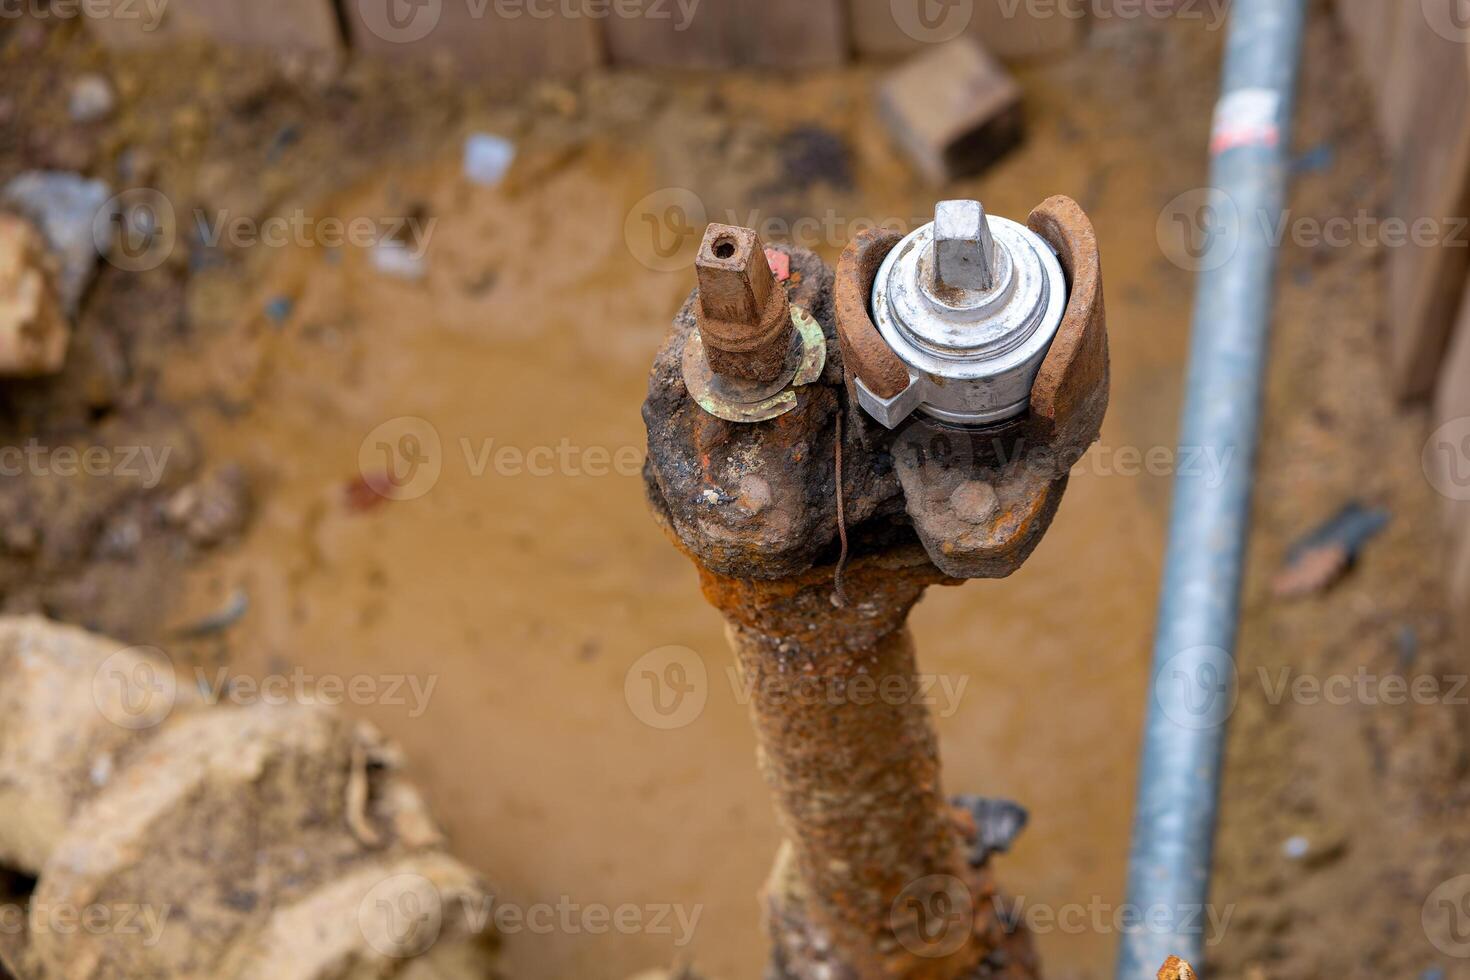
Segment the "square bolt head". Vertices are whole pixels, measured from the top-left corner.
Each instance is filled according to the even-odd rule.
[[[952,200],[940,202],[936,207],[934,227],[935,259],[935,272],[940,284],[949,288],[982,291],[994,288],[995,246],[983,205],[977,201]]]
[[[775,284],[762,241],[755,231],[735,226],[711,223],[708,228],[695,262],[703,313],[711,319],[754,326],[760,323]]]

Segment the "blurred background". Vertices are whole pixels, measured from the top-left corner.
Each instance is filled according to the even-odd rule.
[[[504,928],[499,967],[511,978],[624,977],[667,966],[715,979],[758,976],[768,956],[756,898],[779,840],[720,618],[645,509],[641,405],[653,356],[693,283],[693,255],[710,220],[835,257],[863,227],[918,228],[941,198],[972,198],[1015,220],[1053,193],[1076,197],[1096,225],[1105,275],[1113,374],[1111,411],[1045,542],[1013,578],[932,591],[913,617],[921,669],[931,673],[947,788],[1023,801],[1032,822],[996,873],[1012,897],[1054,914],[1034,930],[1048,977],[1103,978],[1113,966],[1171,479],[1182,466],[1214,473],[1241,462],[1176,445],[1194,279],[1210,235],[1232,233],[1205,176],[1227,16],[1226,0],[923,0],[640,0],[623,3],[318,0],[25,0],[0,9],[0,198],[40,230],[55,274],[53,310],[17,285],[33,255],[6,243],[0,319],[0,605],[164,650],[187,679],[225,698],[305,697],[331,679],[343,710],[392,738],[458,856],[516,907],[665,909],[659,926]],[[1319,0],[1309,5],[1288,209],[1277,221],[1279,282],[1216,872],[1209,974],[1237,978],[1470,976],[1470,941],[1431,922],[1470,926],[1470,912],[1429,898],[1469,869],[1464,618],[1470,575],[1470,314],[1462,311],[1470,233],[1470,49],[1456,0]],[[927,62],[957,43],[982,51],[996,106],[1024,123],[974,167],[944,157],[943,144],[991,124]],[[650,655],[686,665],[694,698],[671,720],[632,679]],[[884,95],[903,72],[934,100],[917,122]],[[1427,696],[1386,697],[1386,678],[1421,684]]]

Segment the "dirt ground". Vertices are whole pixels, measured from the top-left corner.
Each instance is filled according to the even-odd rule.
[[[912,175],[873,119],[870,67],[786,79],[615,74],[518,91],[462,86],[443,76],[355,63],[342,68],[180,48],[163,57],[102,53],[71,27],[9,27],[0,54],[0,179],[32,166],[71,169],[164,193],[180,217],[181,241],[165,265],[140,273],[104,264],[86,301],[66,371],[54,380],[0,385],[0,439],[172,450],[161,483],[29,473],[0,484],[0,602],[166,648],[178,664],[244,677],[292,674],[401,682],[397,692],[348,706],[398,739],[460,855],[491,877],[509,904],[680,906],[697,924],[625,934],[563,930],[507,936],[506,972],[514,978],[621,977],[680,960],[717,979],[757,976],[766,957],[755,898],[778,841],[718,617],[701,601],[693,571],[653,526],[642,501],[640,408],[649,360],[691,281],[690,262],[704,218],[758,226],[834,257],[863,222],[921,223],[938,193]],[[1463,710],[1270,703],[1276,672],[1454,674],[1456,645],[1436,588],[1436,501],[1418,469],[1425,418],[1393,405],[1380,373],[1382,271],[1372,249],[1285,246],[1214,902],[1232,914],[1208,972],[1225,978],[1462,975],[1427,939],[1420,912],[1435,885],[1466,870]],[[1171,199],[1202,185],[1221,38],[1195,22],[1099,22],[1074,56],[1024,68],[1028,140],[983,177],[942,189],[1016,218],[1053,192],[1075,195],[1099,228],[1110,317],[1114,394],[1101,445],[1080,465],[1053,530],[1014,578],[935,592],[915,612],[921,665],[935,673],[947,788],[1021,800],[1033,821],[997,871],[1006,889],[1033,907],[1115,907],[1121,903],[1137,746],[1169,493],[1169,468],[1139,467],[1126,452],[1174,451],[1193,277],[1166,257],[1157,226]],[[1342,72],[1331,17],[1317,9],[1304,73],[1294,213],[1318,217],[1381,210],[1388,189],[1358,81]],[[368,248],[210,244],[188,226],[221,215],[431,220],[421,279],[384,273]],[[1268,583],[1290,542],[1352,498],[1389,507],[1394,519],[1341,586],[1293,604],[1272,597]],[[708,670],[703,712],[675,730],[653,728],[623,685],[640,657],[669,645],[689,649]],[[1116,934],[1087,925],[1037,935],[1049,977],[1109,976]],[[472,186],[460,172],[463,137],[481,130],[515,139],[519,158],[500,187]],[[372,490],[381,450],[433,432],[413,499],[384,501]],[[85,125],[66,120],[66,81],[89,69],[109,75],[121,102],[111,120]]]

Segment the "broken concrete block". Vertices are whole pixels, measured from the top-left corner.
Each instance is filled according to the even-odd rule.
[[[909,61],[881,81],[878,94],[880,116],[896,141],[927,179],[938,183],[973,174],[987,166],[1019,142],[1022,128],[1021,93],[1018,85],[1001,64],[972,38],[964,37],[946,43]]]
[[[41,235],[31,223],[16,215],[0,212],[0,375],[26,377],[55,373],[63,365],[69,337],[69,327],[62,313],[57,293],[55,264]]]

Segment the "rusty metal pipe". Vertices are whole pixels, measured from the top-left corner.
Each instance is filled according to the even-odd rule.
[[[996,824],[975,819],[998,808],[951,806],[944,796],[932,719],[916,694],[917,669],[905,619],[928,585],[1011,574],[1031,553],[1056,511],[1070,468],[1096,437],[1107,400],[1107,357],[1099,265],[1091,226],[1074,201],[1054,197],[1032,213],[1028,226],[1055,251],[1067,275],[1070,300],[1022,418],[973,434],[976,444],[1005,443],[1007,453],[950,451],[971,437],[918,420],[891,431],[866,419],[853,394],[855,382],[884,395],[894,354],[883,346],[868,312],[873,276],[898,238],[878,231],[860,236],[844,254],[836,275],[809,251],[780,247],[791,261],[787,292],[793,320],[812,324],[827,352],[778,391],[761,392],[760,414],[733,412],[719,400],[738,388],[727,375],[712,398],[708,378],[720,371],[700,347],[712,313],[736,312],[746,328],[763,290],[745,296],[741,271],[754,268],[737,245],[729,256],[735,267],[712,280],[716,295],[690,294],[655,362],[643,411],[650,439],[645,484],[655,517],[700,571],[705,596],[727,618],[729,638],[748,688],[761,763],[786,840],[765,892],[773,951],[771,977],[786,980],[940,980],[976,976],[1031,978],[1036,965],[1026,936],[1002,922],[987,859]],[[835,600],[838,540],[852,551],[844,603]],[[706,243],[759,241],[717,228]],[[701,290],[714,266],[700,259]]]
[[[941,788],[937,739],[921,686],[906,617],[928,584],[944,580],[916,548],[862,560],[850,572],[849,585],[862,602],[840,610],[832,605],[832,568],[774,581],[740,580],[705,572],[704,593],[724,613],[758,738],[760,765],[770,788],[788,847],[766,891],[776,962],[788,970],[795,964],[824,963],[859,977],[955,978],[974,968],[976,961],[1011,943],[1017,962],[1028,955],[998,922],[988,870],[969,867],[962,841],[976,832],[966,815],[948,804]],[[944,902],[949,892],[965,895],[957,904]]]

